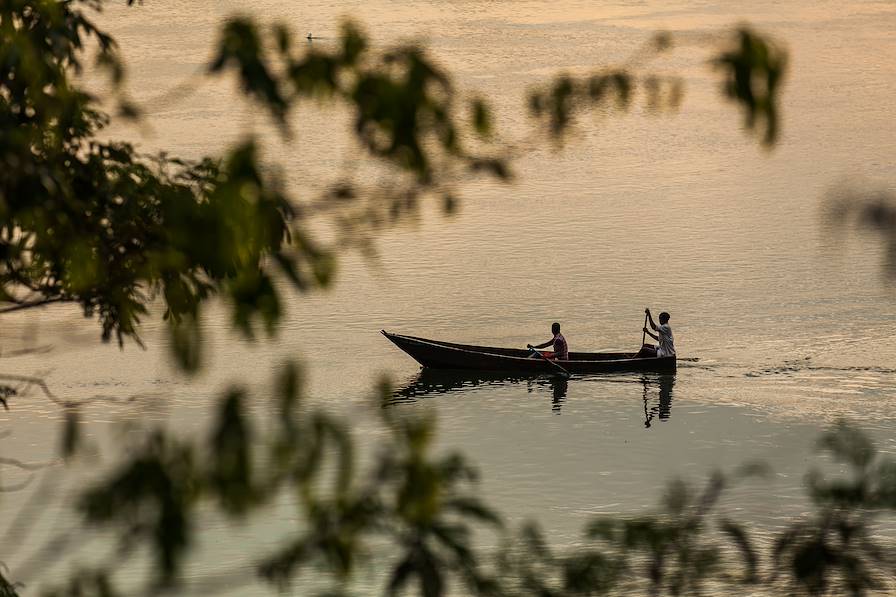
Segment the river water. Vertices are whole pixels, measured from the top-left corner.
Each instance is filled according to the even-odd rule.
[[[873,237],[835,234],[822,219],[824,195],[835,184],[893,188],[893,90],[896,79],[896,7],[890,2],[658,2],[616,3],[464,0],[449,2],[253,2],[253,16],[323,38],[312,43],[334,43],[341,17],[349,14],[381,46],[397,40],[422,40],[466,93],[483,95],[497,108],[497,128],[510,140],[531,139],[524,101],[526,90],[559,72],[583,73],[623,61],[661,29],[692,38],[746,21],[775,36],[790,52],[790,71],[782,98],[782,139],[770,152],[740,129],[740,113],[721,99],[705,46],[685,46],[651,65],[658,72],[679,74],[687,83],[684,103],[675,115],[650,115],[637,103],[629,113],[588,116],[562,149],[531,140],[515,164],[517,179],[510,185],[463,183],[459,213],[445,217],[434,207],[378,236],[376,260],[345,253],[333,289],[292,300],[277,339],[247,344],[228,332],[226,317],[211,317],[207,367],[196,379],[179,376],[169,363],[157,318],[145,324],[146,350],[100,345],[97,325],[62,307],[4,318],[2,371],[43,377],[55,394],[73,400],[100,394],[134,399],[124,403],[98,402],[84,412],[88,436],[104,447],[100,461],[113,461],[111,444],[127,432],[124,420],[164,421],[187,432],[206,428],[211,399],[232,381],[250,385],[262,396],[272,373],[288,357],[305,363],[310,401],[351,420],[363,446],[378,437],[369,405],[374,382],[385,373],[398,388],[393,408],[437,415],[441,448],[462,450],[481,469],[483,497],[513,522],[537,518],[558,545],[570,544],[591,514],[636,513],[657,503],[666,480],[680,476],[699,482],[714,468],[730,469],[747,460],[765,459],[776,472],[770,479],[748,484],[724,500],[724,509],[768,532],[807,508],[801,489],[815,437],[830,423],[844,416],[872,434],[886,452],[894,449],[896,390],[896,294],[883,277],[881,250]],[[130,94],[149,108],[148,129],[115,125],[108,135],[131,140],[145,151],[192,157],[218,153],[251,131],[263,139],[266,160],[283,173],[299,197],[312,196],[355,166],[345,115],[336,109],[306,106],[296,116],[296,137],[284,143],[258,110],[238,100],[228,80],[207,81],[186,98],[171,100],[164,95],[202,68],[209,58],[216,27],[242,3],[152,1],[136,8],[110,8],[100,19],[120,41],[130,68]],[[515,346],[548,339],[551,321],[560,321],[572,350],[636,349],[646,306],[670,312],[681,364],[675,377],[629,375],[519,381],[432,379],[378,334],[381,329],[462,342]],[[33,463],[53,458],[60,414],[54,404],[34,390],[0,415],[2,453]],[[202,547],[188,574],[198,577],[245,562],[246,546],[272,547],[282,537],[284,516],[244,530],[217,528],[219,539]],[[15,553],[1,557],[14,572],[55,529],[77,525],[61,497],[56,513],[33,515],[35,527]],[[63,473],[55,495],[68,496],[92,464]],[[31,489],[2,496],[3,519],[14,517]],[[86,548],[96,554],[115,547],[100,536]],[[44,578],[57,578],[70,569],[65,563],[48,569]],[[47,346],[47,352],[14,356],[15,350]],[[17,471],[4,471],[4,483],[24,479]]]

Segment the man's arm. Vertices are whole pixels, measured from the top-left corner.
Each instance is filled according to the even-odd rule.
[[[652,338],[657,341],[659,341],[659,337],[651,332],[645,327],[644,326],[643,331]],[[654,329],[656,329],[655,326]]]
[[[534,348],[538,349],[545,348],[552,345],[554,341],[552,339],[548,341],[541,344],[532,346]]]
[[[647,314],[650,327],[655,331],[657,331],[657,326],[656,326],[649,308],[645,310],[646,315]],[[652,334],[650,335],[656,339],[658,339],[657,337]]]

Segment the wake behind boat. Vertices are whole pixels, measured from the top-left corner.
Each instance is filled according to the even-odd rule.
[[[390,333],[381,330],[382,334],[424,367],[439,369],[494,371],[509,371],[532,374],[557,372],[556,365],[541,358],[531,358],[532,354],[529,350],[523,349],[490,347],[460,344]],[[628,353],[606,352],[570,352],[568,360],[553,361],[571,373],[602,373],[625,372],[674,372],[676,368],[676,356],[657,357],[640,351]]]

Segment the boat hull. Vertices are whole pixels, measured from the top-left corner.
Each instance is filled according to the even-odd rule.
[[[492,371],[509,371],[529,374],[556,373],[557,368],[543,359],[533,358],[527,350],[522,349],[487,347],[443,342],[382,331],[383,335],[424,367],[439,369]],[[639,353],[580,353],[572,352],[569,360],[555,361],[570,373],[653,372],[674,372],[676,368],[676,356],[666,357],[643,356]]]

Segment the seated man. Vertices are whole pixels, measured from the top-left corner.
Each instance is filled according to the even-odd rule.
[[[568,345],[564,337],[560,332],[560,324],[555,322],[552,326],[551,330],[553,335],[552,339],[535,346],[528,344],[526,348],[535,349],[545,348],[553,343],[554,352],[546,351],[542,353],[545,357],[554,359],[567,360],[569,359]]]
[[[675,356],[675,351],[673,337],[671,328],[668,324],[670,317],[669,313],[663,311],[659,316],[659,326],[656,325],[648,307],[645,311],[648,318],[650,327],[658,334],[654,334],[644,326],[643,331],[654,339],[659,343],[655,353],[657,357]]]

